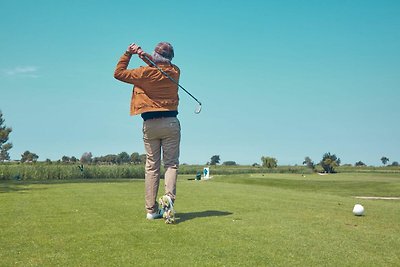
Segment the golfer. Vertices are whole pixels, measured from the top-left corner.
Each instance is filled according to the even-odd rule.
[[[175,84],[155,67],[150,64],[146,57],[155,63],[166,73],[172,77],[175,81],[179,81],[180,72],[179,68],[170,62],[174,56],[174,50],[171,44],[166,42],[161,42],[156,46],[152,55],[146,53],[136,44],[129,45],[127,49],[118,62],[114,73],[114,77],[119,80],[134,85],[131,101],[130,115],[136,115],[141,114],[143,121],[143,139],[146,152],[145,181],[145,206],[147,213],[146,218],[150,220],[164,217],[166,223],[173,223],[175,218],[173,205],[176,197],[176,186],[179,161],[179,153],[181,130],[179,121],[177,117],[179,100],[178,95],[178,86]],[[165,170],[165,178],[164,182],[165,194],[159,199],[160,205],[156,202],[160,180],[161,152]],[[127,69],[130,61],[133,55],[137,55],[150,66],[144,66],[132,69]]]

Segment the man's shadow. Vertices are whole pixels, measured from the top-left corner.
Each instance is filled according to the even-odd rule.
[[[176,217],[176,223],[178,224],[187,221],[187,220],[191,220],[195,218],[210,217],[214,217],[231,215],[234,213],[230,212],[222,211],[212,210],[209,210],[205,211],[194,212],[184,213],[178,213]]]

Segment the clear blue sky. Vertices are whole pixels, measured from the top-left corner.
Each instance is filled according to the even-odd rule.
[[[25,149],[38,154],[39,160],[60,159],[63,155],[80,157],[84,152],[92,152],[94,156],[119,153],[123,151],[144,153],[141,130],[142,124],[141,117],[129,117],[131,86],[113,79],[113,71],[120,56],[131,42],[139,43],[145,51],[150,52],[159,41],[170,41],[175,49],[174,63],[182,69],[181,84],[203,102],[203,111],[197,116],[193,112],[197,104],[181,90],[180,118],[182,126],[181,163],[205,164],[214,155],[220,155],[222,162],[231,160],[241,164],[260,163],[261,156],[274,156],[280,164],[301,164],[306,155],[318,163],[325,152],[335,153],[345,163],[353,164],[360,160],[369,165],[381,165],[380,158],[386,155],[391,161],[400,161],[400,1],[345,0],[273,1],[136,1],[39,0],[35,1],[1,0],[0,5],[0,106],[7,124],[14,129],[9,140],[15,145],[10,152],[12,159],[19,159]],[[132,59],[130,67],[143,65],[138,59]]]

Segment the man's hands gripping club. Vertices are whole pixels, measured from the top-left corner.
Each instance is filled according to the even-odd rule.
[[[138,54],[139,58],[140,57],[144,54],[144,52],[139,45],[133,43],[129,45],[126,51],[131,54]]]
[[[143,51],[140,46],[134,43],[133,43],[129,45],[126,51],[128,53],[133,54],[137,54],[144,62],[150,66],[152,66],[151,62],[149,62],[146,58],[146,57],[152,60],[152,59],[151,55],[148,54]]]

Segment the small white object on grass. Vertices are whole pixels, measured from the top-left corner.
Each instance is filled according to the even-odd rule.
[[[356,204],[353,209],[353,214],[357,216],[361,216],[364,215],[364,207],[360,204]]]

